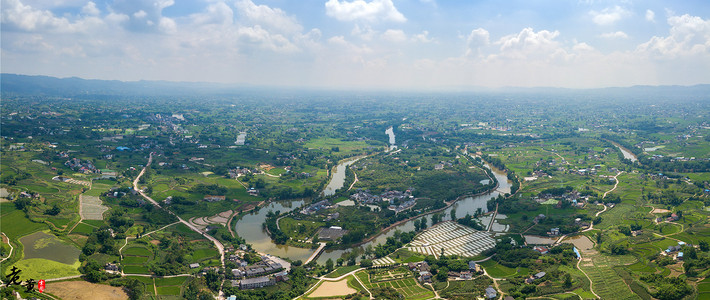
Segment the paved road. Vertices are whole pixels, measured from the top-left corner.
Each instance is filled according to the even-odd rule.
[[[182,223],[192,230],[198,233],[214,243],[220,254],[220,261],[223,270],[225,267],[224,259],[225,255],[224,247],[220,241],[204,232],[203,232],[196,227],[168,209],[163,208],[169,213],[173,215]],[[138,188],[138,184],[139,180],[144,174],[147,168],[152,163],[153,153],[152,151],[149,156],[148,162],[133,182],[133,188],[144,198],[150,202],[155,206],[159,208],[162,208],[159,203],[147,195],[141,190]],[[223,292],[220,287],[219,298],[223,298]]]
[[[316,249],[316,251],[312,253],[310,257],[303,263],[304,265],[307,264],[317,257],[324,248],[326,245],[326,243],[320,242],[320,246]]]
[[[602,199],[606,197],[607,194],[615,190],[617,187],[619,183],[619,180],[616,178],[624,172],[622,171],[620,171],[613,177],[616,182],[613,188],[606,192],[604,194],[602,198]]]

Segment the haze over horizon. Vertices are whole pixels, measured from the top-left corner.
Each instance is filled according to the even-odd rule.
[[[450,87],[501,87],[505,86],[587,88],[645,85],[689,85],[710,83],[710,5],[703,1],[571,1],[564,3],[517,1],[481,1],[474,3],[425,0],[284,1],[280,0],[194,1],[149,0],[139,1],[116,0],[100,1],[70,0],[42,1],[2,0],[2,73],[128,81],[151,80],[229,83],[275,86],[358,88],[395,88],[444,89]]]

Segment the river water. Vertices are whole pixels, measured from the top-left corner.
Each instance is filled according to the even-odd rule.
[[[269,210],[287,212],[303,205],[305,201],[285,201],[273,202],[262,208],[256,213],[245,215],[234,225],[238,235],[246,240],[257,251],[293,260],[306,260],[314,250],[275,244],[268,235],[261,225],[265,222],[266,215]],[[467,214],[473,215],[480,208],[483,212],[487,212],[487,201],[503,193],[510,193],[511,183],[507,178],[506,173],[491,166],[485,165],[492,169],[494,175],[499,182],[499,186],[496,190],[486,194],[472,197],[467,197],[458,201],[452,206],[441,212],[444,221],[450,219],[450,213],[452,209],[456,209],[456,216],[461,217]],[[414,230],[414,219],[392,229],[360,247],[374,246],[385,242],[387,237],[393,236],[396,229],[405,232]],[[317,262],[323,264],[331,257],[334,261],[351,250],[326,250],[318,257]],[[343,178],[339,186],[335,185],[331,187],[334,192],[344,184],[345,168],[357,159],[342,162],[337,166],[332,178]],[[427,215],[427,220],[432,217]],[[332,184],[332,179],[328,186]]]
[[[345,175],[347,167],[351,165],[361,158],[358,157],[344,161],[339,164],[335,167],[330,181],[323,191],[323,196],[330,196],[335,194],[336,190],[341,188],[344,184],[345,180]]]
[[[389,137],[390,150],[396,148],[395,137],[394,130],[393,132],[393,127],[389,127],[385,132]]]
[[[631,160],[633,162],[637,161],[637,157],[631,152],[627,149],[618,144],[619,143],[612,142],[612,144],[618,148],[622,153],[624,158],[627,159]]]

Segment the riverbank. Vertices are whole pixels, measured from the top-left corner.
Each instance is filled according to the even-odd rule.
[[[491,189],[487,191],[482,192],[475,194],[469,194],[463,195],[454,200],[449,202],[443,202],[447,204],[447,205],[441,208],[430,211],[410,218],[395,222],[382,230],[376,234],[358,243],[352,245],[351,247],[357,247],[370,242],[375,239],[381,235],[386,233],[393,228],[406,223],[413,220],[443,211],[449,208],[459,201],[467,198],[474,197],[482,196],[488,194],[492,194],[500,185],[496,179],[496,185]]]

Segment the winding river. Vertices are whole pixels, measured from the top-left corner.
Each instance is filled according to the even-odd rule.
[[[268,211],[290,211],[303,205],[305,201],[300,200],[296,201],[285,201],[273,202],[262,208],[256,213],[245,215],[234,225],[238,235],[246,240],[256,251],[294,260],[306,260],[314,250],[283,245],[278,245],[274,243],[262,227]],[[506,173],[491,166],[485,165],[492,169],[494,175],[499,182],[499,186],[496,190],[486,194],[465,198],[458,201],[453,205],[442,212],[443,220],[449,220],[451,210],[456,208],[456,216],[461,217],[468,213],[472,215],[480,208],[483,212],[487,212],[487,201],[502,193],[510,193],[511,182],[507,178]],[[334,191],[343,186],[346,167],[357,159],[343,161],[337,166],[328,187]],[[384,243],[387,237],[392,236],[397,229],[404,232],[414,230],[414,219],[392,229],[360,247]],[[318,257],[317,262],[322,264],[330,258],[336,260],[349,250],[326,250]],[[334,180],[340,180],[339,186],[334,184]]]
[[[351,165],[362,157],[356,157],[358,158],[349,159],[342,162],[335,167],[333,172],[329,183],[322,192],[324,196],[330,196],[334,194],[339,189],[343,187],[345,180],[345,175],[347,167]]]

